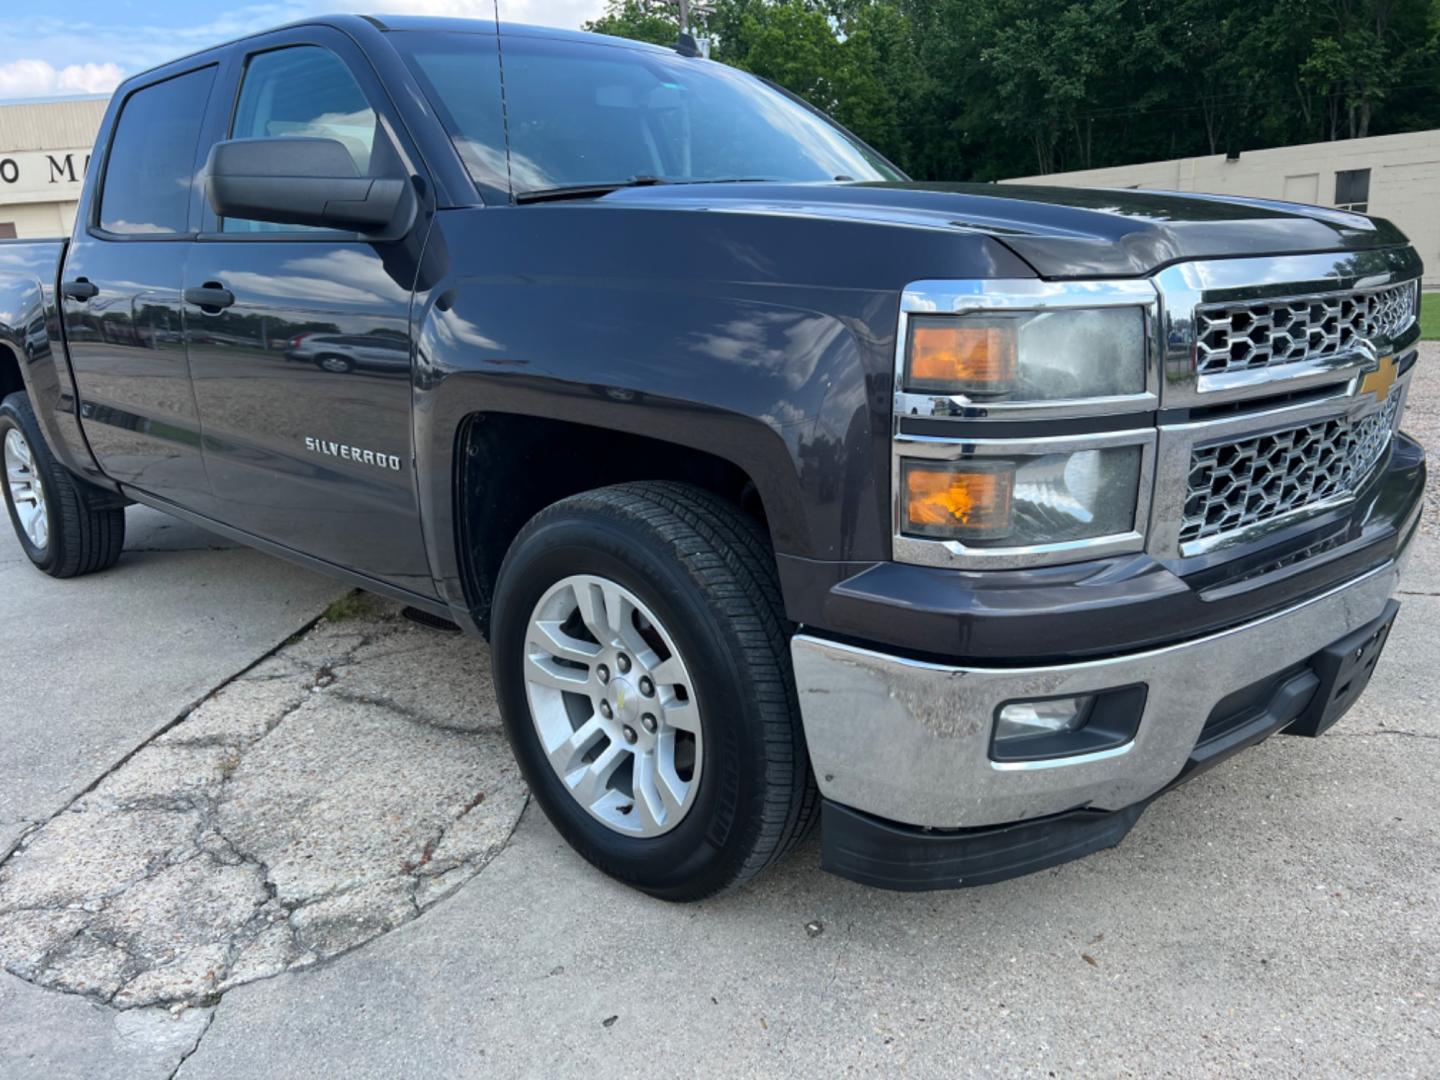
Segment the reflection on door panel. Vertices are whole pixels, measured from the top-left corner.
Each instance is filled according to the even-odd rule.
[[[102,469],[114,479],[202,511],[208,506],[209,490],[200,447],[200,427],[187,361],[180,290],[188,244],[180,238],[188,229],[190,192],[201,122],[215,73],[212,66],[138,89],[124,104],[113,137],[100,193],[99,232],[79,229],[66,257],[64,277],[93,285],[96,293],[88,299],[65,298],[63,305],[66,334],[89,443]]]
[[[252,533],[418,591],[434,593],[422,536],[412,458],[409,309],[416,267],[405,243],[377,244],[343,233],[225,220],[222,236],[195,243],[186,270],[186,286],[219,285],[233,294],[234,304],[223,309],[192,308],[186,318],[189,352],[205,434],[205,461],[225,521]],[[399,157],[349,70],[336,54],[316,46],[302,45],[258,53],[247,66],[235,112],[235,136],[346,135],[359,167],[377,175],[399,175]]]

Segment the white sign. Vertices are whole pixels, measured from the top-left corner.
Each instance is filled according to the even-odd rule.
[[[30,202],[72,202],[79,199],[90,154],[88,149],[27,151],[5,154],[0,152],[0,204]]]

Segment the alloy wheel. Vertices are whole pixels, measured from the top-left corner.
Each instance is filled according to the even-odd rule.
[[[693,805],[701,774],[703,745],[700,715],[689,670],[667,629],[635,594],[618,583],[596,575],[574,575],[557,582],[539,599],[528,622],[524,664],[525,687],[531,716],[544,753],[569,794],[595,818],[619,834],[641,838],[661,835],[676,827]]]
[[[36,469],[32,450],[22,432],[17,428],[12,428],[6,434],[4,442],[4,460],[7,482],[13,506],[23,532],[36,549],[43,550],[47,547],[49,538],[48,511],[43,484]]]

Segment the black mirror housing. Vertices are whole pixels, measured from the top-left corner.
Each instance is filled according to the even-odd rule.
[[[408,179],[361,177],[347,149],[337,140],[307,136],[226,140],[212,146],[204,171],[205,194],[214,213],[225,217],[398,236],[407,231],[413,219],[416,202],[413,186]]]

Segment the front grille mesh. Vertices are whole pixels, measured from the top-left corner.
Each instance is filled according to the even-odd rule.
[[[1206,538],[1263,521],[1357,489],[1377,464],[1389,442],[1402,395],[1396,391],[1380,410],[1356,421],[1341,417],[1317,422],[1287,430],[1199,448],[1192,453],[1188,492],[1180,535],[1181,543]]]
[[[1391,339],[1408,328],[1415,318],[1417,282],[1410,281],[1377,290],[1203,305],[1196,309],[1196,366],[1201,376],[1272,367],[1332,356],[1352,348],[1358,340]]]

